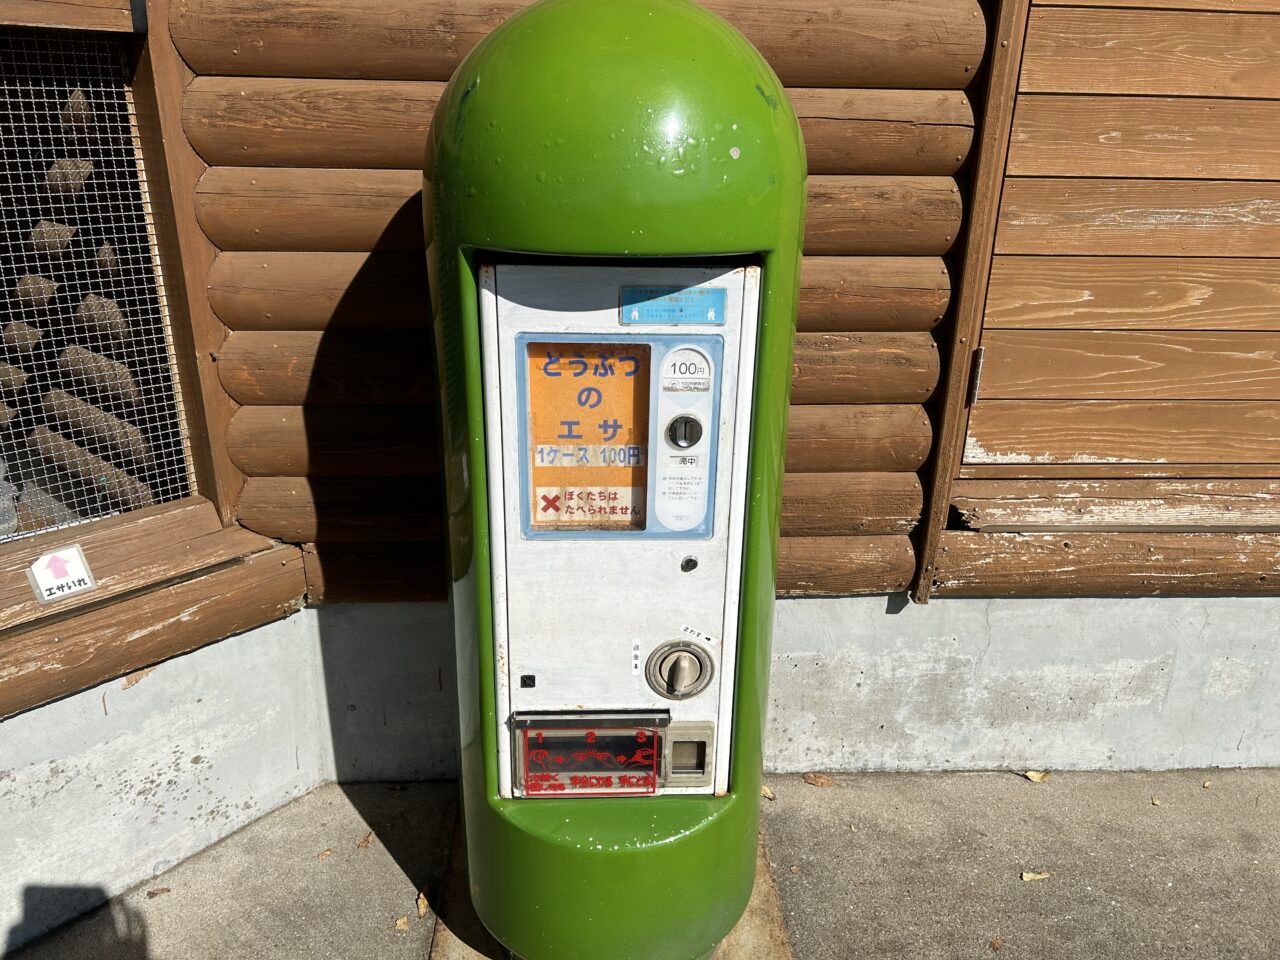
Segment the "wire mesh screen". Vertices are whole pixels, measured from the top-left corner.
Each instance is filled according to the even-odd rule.
[[[124,46],[116,40],[24,30],[0,30],[0,472],[0,541],[187,496],[190,486],[165,302],[157,267]]]

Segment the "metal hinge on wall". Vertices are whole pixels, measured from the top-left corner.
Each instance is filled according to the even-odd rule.
[[[968,405],[973,406],[978,400],[985,358],[985,346],[980,346],[975,350],[972,365]]]

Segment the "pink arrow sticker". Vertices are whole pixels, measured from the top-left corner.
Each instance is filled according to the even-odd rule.
[[[37,599],[42,603],[54,603],[96,589],[97,585],[80,545],[70,544],[37,557],[27,569],[27,577]]]

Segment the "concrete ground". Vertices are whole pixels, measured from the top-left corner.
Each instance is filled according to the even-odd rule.
[[[434,932],[434,915],[417,916],[417,891],[440,889],[456,815],[456,784],[443,782],[400,785],[324,786],[262,818],[166,872],[16,953],[24,960],[314,960],[405,960],[427,956]]]
[[[773,800],[763,801],[763,852],[753,907],[718,960],[894,958],[1042,958],[1046,960],[1245,960],[1273,960],[1280,952],[1280,770],[1060,775],[1038,784],[1012,774],[840,775],[830,778],[770,777]],[[466,960],[497,954],[466,909],[463,880],[450,865],[456,807],[453,784],[324,786],[15,955],[22,960],[388,960],[400,957]]]
[[[804,960],[911,957],[915,960],[989,957],[1055,960],[1183,960],[1271,960],[1280,954],[1280,770],[1216,771],[1153,773],[1059,774],[1040,785],[1010,774],[837,776],[832,788],[814,788],[796,778],[771,779],[777,801],[764,807],[764,831],[795,956]]]

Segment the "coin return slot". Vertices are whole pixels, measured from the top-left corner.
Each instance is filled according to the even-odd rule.
[[[676,775],[703,775],[706,771],[707,743],[700,741],[682,741],[673,743],[671,754],[671,772]]]
[[[715,724],[700,722],[674,722],[669,725],[663,738],[663,786],[670,788],[685,788],[706,786],[711,783],[714,765]]]

